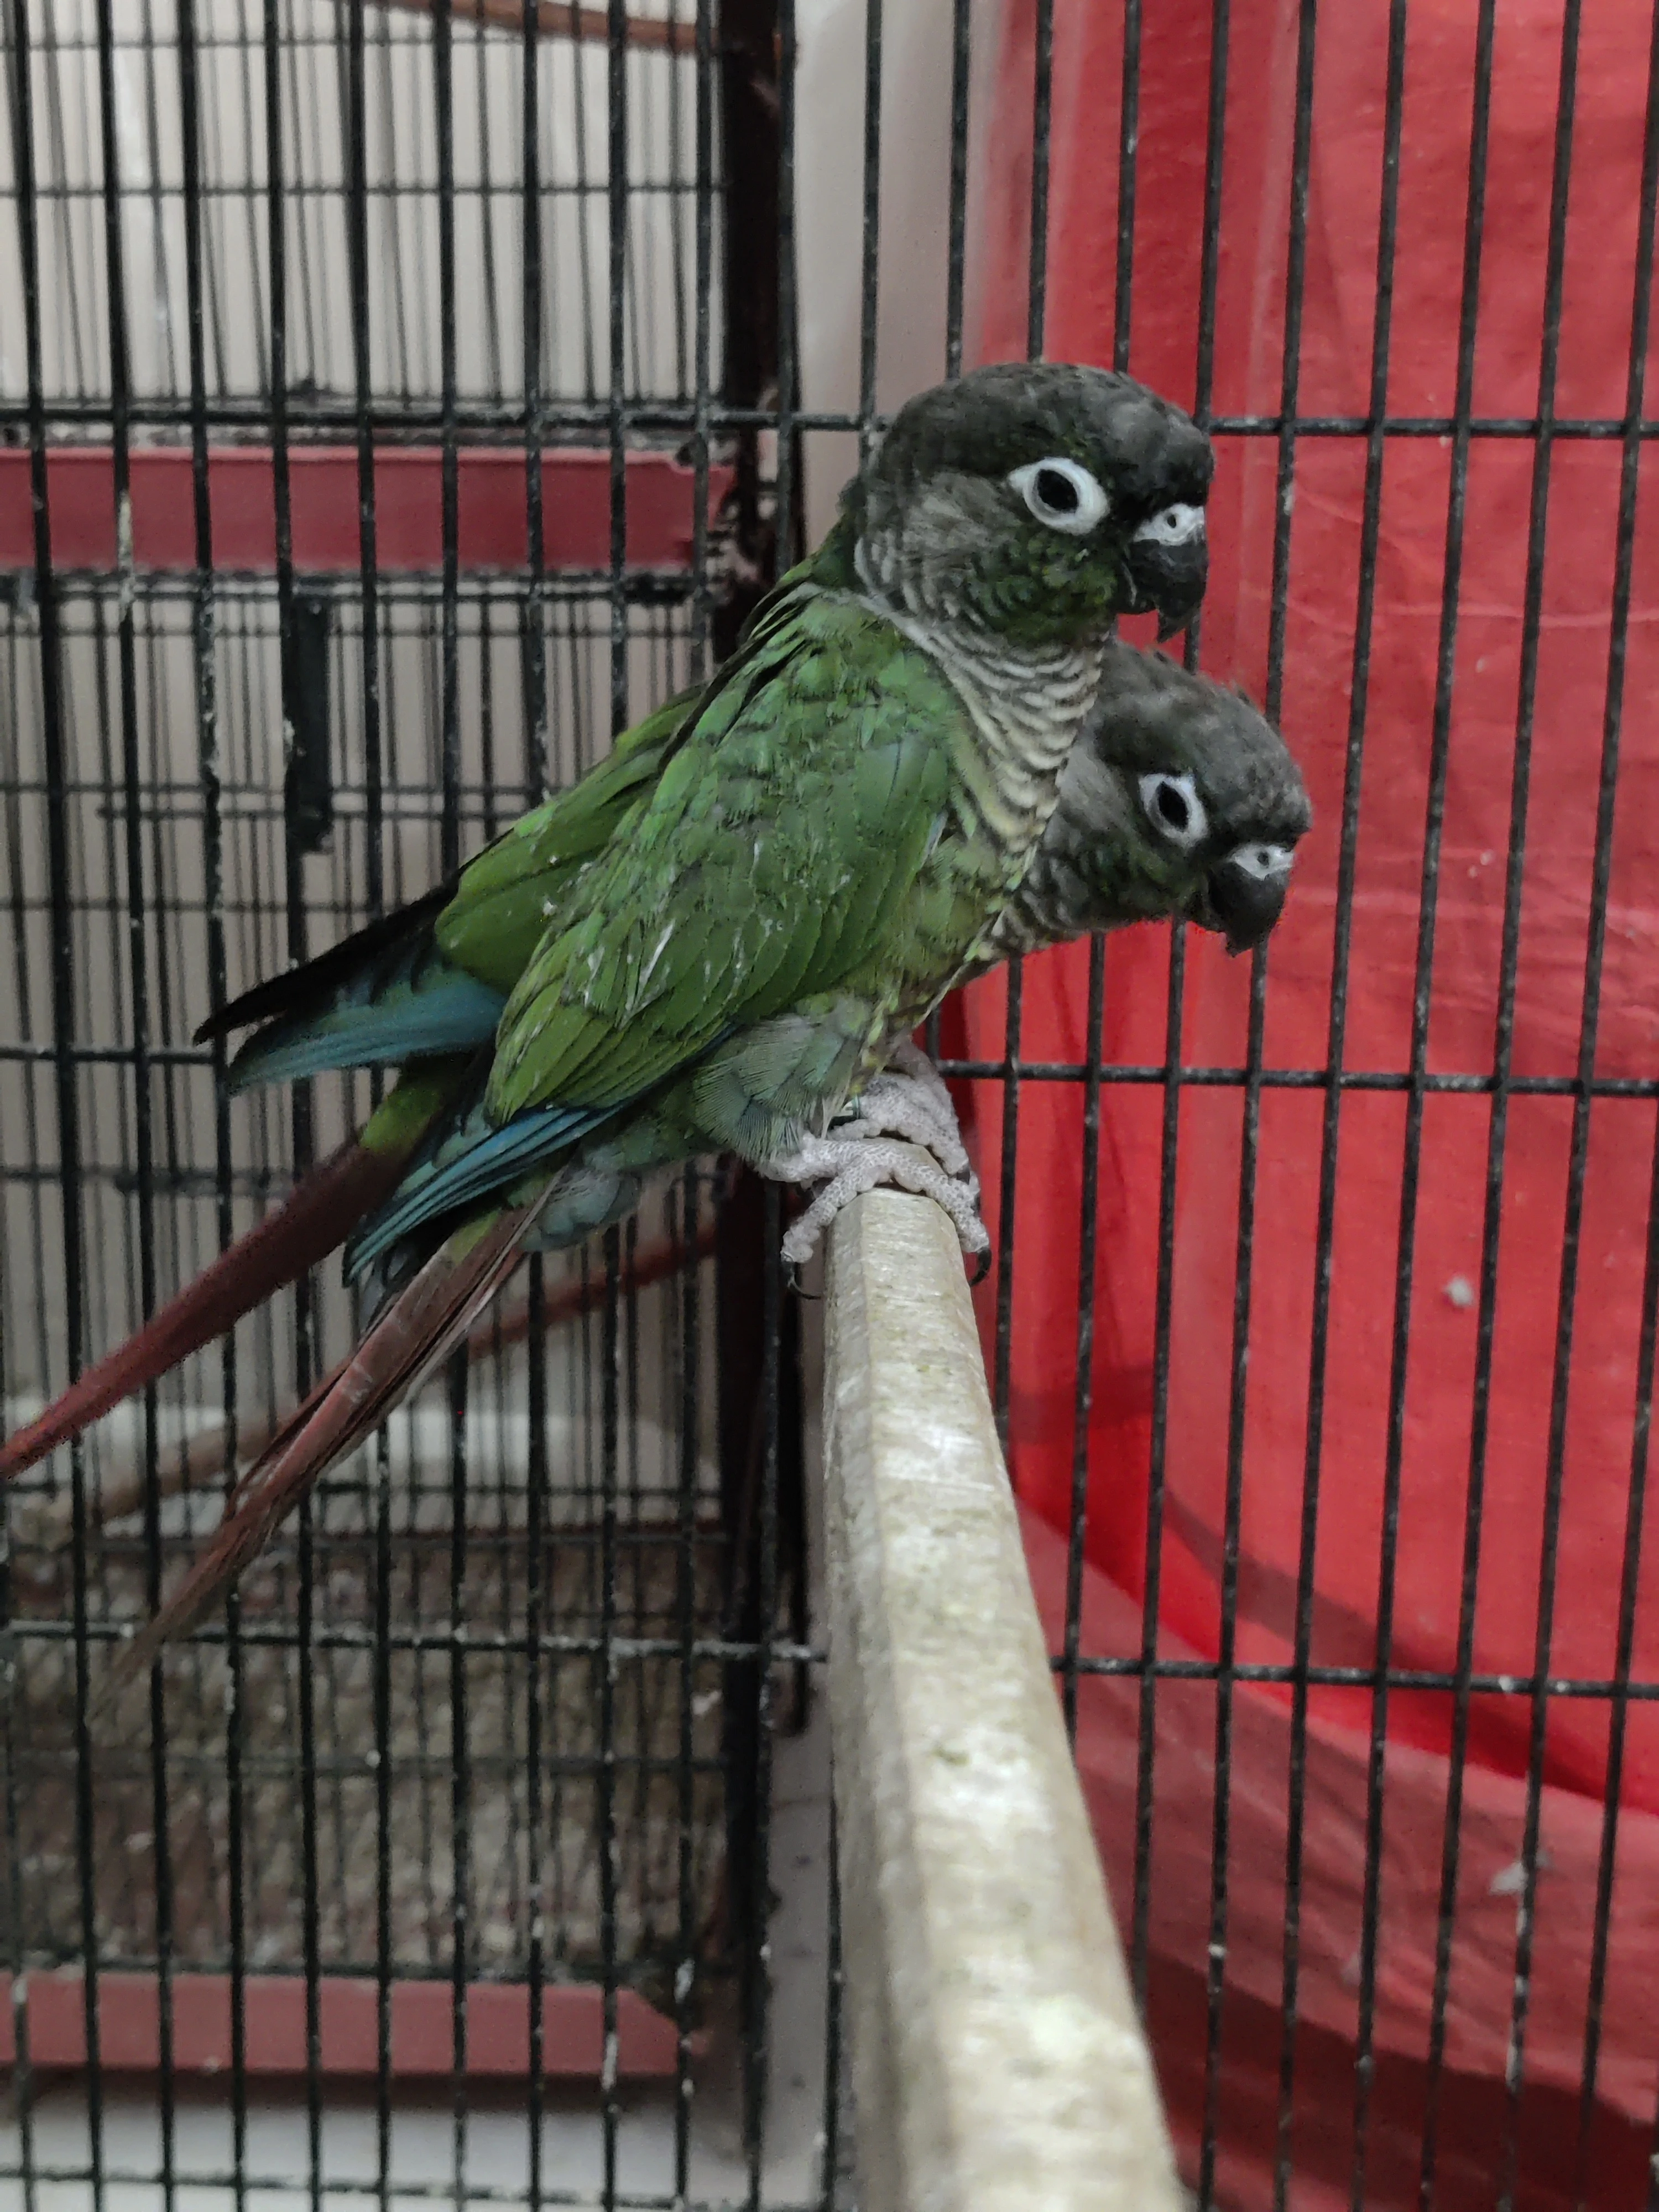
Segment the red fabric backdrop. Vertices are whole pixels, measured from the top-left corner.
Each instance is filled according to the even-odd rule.
[[[1514,1067],[1522,1076],[1571,1076],[1577,1065],[1605,697],[1620,452],[1617,441],[1563,440],[1555,447],[1536,690]],[[1438,435],[1390,441],[1383,481],[1345,1058],[1352,1068],[1402,1070],[1408,1060],[1450,460]],[[1518,438],[1475,440],[1469,474],[1429,1053],[1436,1071],[1490,1072],[1515,756],[1533,446]],[[1638,1332],[1654,1141],[1650,1102],[1598,1100],[1592,1115],[1565,1454],[1552,1674],[1611,1674],[1629,1487]],[[1399,1523],[1395,1664],[1449,1668],[1455,1655],[1490,1100],[1436,1096],[1425,1113]],[[1406,1104],[1396,1091],[1347,1094],[1343,1104],[1322,1468],[1314,1659],[1368,1665],[1374,1655]],[[1327,1054],[1341,787],[1352,678],[1364,441],[1304,436],[1298,451],[1282,720],[1316,800],[1316,824],[1273,949],[1266,1039],[1269,1067],[1321,1066]],[[1571,1101],[1518,1097],[1510,1113],[1474,1664],[1488,1673],[1531,1674]],[[1257,1179],[1241,1559],[1240,1657],[1288,1657],[1304,1471],[1322,1092],[1268,1090]],[[1162,1620],[1171,1649],[1217,1651],[1242,1113],[1237,1089],[1189,1088],[1181,1116]],[[1103,1101],[1097,1323],[1090,1439],[1087,1650],[1137,1650],[1144,1579],[1163,1094],[1156,1086],[1108,1086]],[[1346,6],[1321,17],[1316,73],[1300,412],[1363,416],[1368,406],[1386,71],[1387,9]],[[1546,1745],[1545,1858],[1526,2042],[1521,2203],[1571,2203],[1608,1707],[1596,1698],[1552,1700]],[[1650,18],[1648,0],[1607,0],[1583,13],[1558,414],[1621,416],[1625,405]],[[1454,403],[1477,12],[1472,0],[1419,0],[1410,14],[1389,412],[1446,416]],[[1082,1103],[1079,1086],[1028,1083],[1022,1093],[1010,1460],[1033,1530],[1035,1561],[1066,1524],[1073,1445]],[[1294,0],[1233,0],[1213,404],[1218,413],[1277,415],[1296,76]],[[1306,2203],[1346,2201],[1370,1693],[1322,1688],[1314,1697],[1302,2015],[1310,2023],[1297,2139]],[[1478,416],[1536,414],[1561,0],[1510,0],[1498,10],[1474,407]],[[1448,2126],[1468,2136],[1468,2203],[1492,2202],[1515,1951],[1516,1857],[1530,1719],[1521,1698],[1476,1698],[1453,1988]],[[1132,368],[1176,398],[1190,400],[1195,361],[1211,10],[1194,0],[1144,11]],[[1235,1754],[1225,2051],[1241,2111],[1229,2154],[1242,2202],[1260,2202],[1278,2064],[1288,1742],[1286,1698],[1245,1689]],[[1115,288],[1121,11],[1103,5],[1057,9],[1047,349],[1050,356],[1109,362]],[[1652,450],[1644,458],[1597,1072],[1651,1078],[1659,1070],[1659,732],[1654,716],[1659,535],[1650,526]],[[1631,1706],[1596,2138],[1596,2203],[1645,2203],[1645,2131],[1659,2087],[1659,1705]],[[1390,1705],[1378,2039],[1414,2142],[1430,1982],[1451,1716],[1448,1697],[1396,1692]],[[1161,1691],[1152,2021],[1178,2125],[1190,2135],[1201,2097],[1202,2022],[1192,2014],[1209,1893],[1214,1691]],[[1221,440],[1203,641],[1206,665],[1261,695],[1265,679],[1276,442]],[[1010,0],[988,155],[981,345],[988,359],[1024,353],[1030,159],[1031,0]],[[1125,1909],[1135,1692],[1098,1685],[1085,1701],[1082,1760]],[[1161,1062],[1168,941],[1146,930],[1117,940],[1109,961],[1104,1053],[1110,1062]],[[1206,938],[1189,942],[1183,1056],[1189,1064],[1242,1060],[1249,973]],[[1085,947],[1028,964],[1023,1050],[1027,1057],[1080,1060],[1085,1049]],[[957,1041],[984,1056],[1002,1051],[1004,988],[997,978],[969,994]],[[1635,1669],[1659,1676],[1658,1542],[1643,1570]],[[994,1085],[972,1102],[993,1220],[1000,1101]],[[1371,2204],[1415,2203],[1414,2150]],[[1056,1632],[1061,1604],[1053,1560],[1037,1575]]]

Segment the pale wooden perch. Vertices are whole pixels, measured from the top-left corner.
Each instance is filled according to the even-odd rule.
[[[825,1414],[831,1714],[860,2207],[877,2212],[1182,2212],[1167,2130],[1052,1682],[987,1390],[980,1346],[953,1226],[927,1200],[882,1190],[859,1199],[833,1224],[828,1291]]]

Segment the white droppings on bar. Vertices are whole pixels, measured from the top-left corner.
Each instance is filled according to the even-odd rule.
[[[1036,1616],[954,1228],[928,1200],[880,1190],[854,1201],[830,1232],[825,1408],[830,1680],[848,1996],[862,2212],[1181,2212],[1184,2201]]]

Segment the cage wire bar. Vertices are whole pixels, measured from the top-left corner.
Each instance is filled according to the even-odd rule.
[[[5,15],[12,219],[0,255],[24,364],[0,355],[0,434],[27,458],[27,553],[11,575],[0,708],[6,904],[12,940],[0,1029],[0,1383],[9,1425],[255,1216],[371,1087],[230,1106],[221,1049],[182,1042],[200,1008],[363,915],[422,888],[727,647],[748,606],[799,543],[803,459],[820,434],[878,433],[884,9],[866,0],[857,404],[801,406],[794,249],[796,11],[789,0],[666,0],[660,13],[552,0],[13,0]],[[1539,1869],[1543,1759],[1557,1701],[1604,1704],[1610,1730],[1575,2154],[1589,2190],[1626,1717],[1659,1694],[1635,1669],[1659,1281],[1659,1148],[1649,1208],[1615,1660],[1605,1676],[1553,1671],[1552,1631],[1590,1117],[1601,1101],[1659,1099],[1659,1077],[1599,1071],[1597,1037],[1646,413],[1659,106],[1659,15],[1646,58],[1632,341],[1618,416],[1555,409],[1573,151],[1578,0],[1566,0],[1535,411],[1475,412],[1496,0],[1479,0],[1455,398],[1449,414],[1389,412],[1408,0],[1389,0],[1377,252],[1364,413],[1300,412],[1317,0],[1299,0],[1277,410],[1219,412],[1214,354],[1227,185],[1230,0],[1211,0],[1196,344],[1188,400],[1223,450],[1274,447],[1266,706],[1282,704],[1298,462],[1305,441],[1350,441],[1363,460],[1358,568],[1325,1052],[1317,1065],[1267,1065],[1267,957],[1255,954],[1237,1064],[1191,1060],[1182,932],[1158,1062],[1111,1060],[1103,1045],[1111,959],[1091,946],[1079,1060],[1023,1052],[1022,984],[1012,975],[998,1057],[957,1054],[945,1071],[1002,1101],[991,1370],[1005,1442],[1012,1398],[1022,1104],[1037,1085],[1081,1097],[1080,1292],[1063,1634],[1053,1661],[1066,1721],[1090,1678],[1136,1685],[1136,1820],[1125,1938],[1145,1999],[1157,1830],[1152,1815],[1160,1690],[1213,1684],[1215,1777],[1199,2203],[1218,2202],[1235,1699],[1244,1684],[1290,1697],[1289,1820],[1273,2203],[1292,2203],[1310,1692],[1346,1686],[1369,1697],[1352,2203],[1369,2186],[1389,1701],[1449,1695],[1452,1736],[1420,2161],[1421,2201],[1436,2203],[1469,1717],[1478,1698],[1527,1710],[1522,1929]],[[187,1977],[225,1980],[229,2154],[214,2179],[256,2187],[251,2013],[274,1960],[301,1990],[307,2172],[294,2186],[489,2193],[468,2171],[483,1990],[493,1976],[521,2003],[530,2201],[716,2202],[700,2194],[692,2138],[709,2018],[735,2033],[746,2203],[773,2194],[767,2158],[773,1743],[823,1656],[805,1612],[797,1309],[781,1294],[777,1196],[705,1171],[570,1264],[536,1262],[524,1295],[377,1445],[368,1467],[337,1476],[270,1565],[124,1717],[132,1753],[106,1790],[93,1710],[112,1639],[153,1601],[246,1445],[338,1340],[344,1303],[326,1275],[7,1501],[6,1914],[14,1968],[15,2152],[5,2172],[30,2200],[46,2184],[155,2179],[171,2196]],[[1513,1055],[1552,459],[1570,441],[1620,448],[1610,647],[1589,902],[1589,954],[1571,1073],[1517,1071]],[[1406,1064],[1349,1065],[1351,963],[1375,575],[1390,451],[1450,441],[1427,811]],[[1430,1064],[1445,808],[1470,456],[1501,440],[1533,453],[1497,1020],[1490,1065]],[[1407,1446],[1412,1322],[1428,1102],[1489,1099],[1456,1662],[1400,1665],[1393,1559]],[[1404,1101],[1376,1649],[1370,1665],[1315,1662],[1316,1556],[1345,1098]],[[1475,1633],[1511,1102],[1571,1100],[1552,1390],[1541,1595],[1530,1671],[1477,1669]],[[1314,1294],[1292,1655],[1284,1664],[1238,1657],[1258,1137],[1273,1093],[1318,1094]],[[1213,1659],[1159,1649],[1183,1105],[1196,1093],[1235,1093],[1242,1137],[1230,1362],[1219,1640]],[[1116,1086],[1157,1095],[1161,1172],[1139,1649],[1091,1651],[1083,1618],[1103,1103]],[[153,1975],[159,2155],[130,2172],[107,2155],[100,1991],[129,1969]],[[23,1970],[83,1961],[84,2157],[42,2151]],[[422,1978],[443,1993],[448,2179],[394,2178],[400,1991]],[[995,69],[972,0],[953,0],[944,374],[975,356],[969,298],[971,87]],[[374,2176],[343,2185],[325,2130],[333,1976],[371,1985]],[[643,1987],[667,2022],[672,2149],[659,2187],[624,2179],[629,2002]],[[1124,0],[1111,358],[1133,359],[1143,9]],[[191,557],[172,577],[142,559],[113,519],[135,461],[187,450]],[[1048,323],[1054,0],[1035,0],[1027,342],[1042,352]],[[96,574],[56,567],[50,468],[71,448],[106,455],[112,561]],[[596,2027],[598,2164],[586,2196],[548,2169],[560,2037]],[[462,562],[469,469],[504,449],[523,472],[522,545],[506,576]],[[227,453],[268,449],[272,553],[257,576],[216,563]],[[437,448],[436,571],[410,571],[381,501],[400,441]],[[325,449],[351,483],[350,541],[322,574],[295,557],[295,485]],[[683,463],[684,555],[629,559],[628,500],[642,456]],[[843,2203],[840,1977],[832,1894],[819,2172],[799,2202]],[[1520,2159],[1529,1963],[1516,1959],[1504,2110],[1489,2148],[1498,2202],[1524,2197]],[[599,555],[562,569],[548,553],[573,447],[603,454]],[[366,1893],[341,1904],[351,1838],[368,1838]],[[62,1880],[47,1895],[40,1836],[64,1831]],[[399,1889],[398,1850],[412,1831],[422,1877]],[[597,1993],[576,2031],[548,2000]]]

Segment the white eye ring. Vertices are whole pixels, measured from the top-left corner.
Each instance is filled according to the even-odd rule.
[[[1190,775],[1155,772],[1140,776],[1139,787],[1142,806],[1150,822],[1163,837],[1182,851],[1191,848],[1203,839],[1208,829],[1206,813]]]
[[[1293,854],[1290,847],[1263,841],[1243,844],[1235,848],[1226,857],[1226,863],[1236,866],[1257,881],[1267,881],[1288,875],[1292,866]]]
[[[1044,525],[1066,533],[1081,536],[1091,531],[1109,512],[1109,502],[1103,489],[1090,471],[1066,456],[1054,456],[1024,465],[1011,472],[1006,482],[1020,494],[1031,514]]]
[[[1202,507],[1177,501],[1152,516],[1133,532],[1133,542],[1147,542],[1170,546],[1183,544],[1205,532],[1205,513]]]

